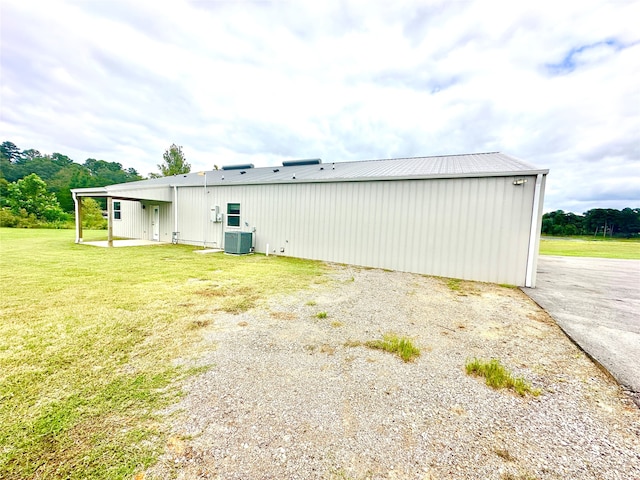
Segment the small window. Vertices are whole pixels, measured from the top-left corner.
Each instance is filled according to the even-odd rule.
[[[228,203],[227,206],[227,226],[234,227],[240,227],[240,203]]]
[[[113,202],[113,216],[114,220],[120,220],[121,218],[121,202],[117,201],[115,202]]]

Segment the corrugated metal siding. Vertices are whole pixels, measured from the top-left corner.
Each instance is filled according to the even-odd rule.
[[[256,228],[256,250],[264,253],[267,243],[277,255],[284,248],[284,255],[435,275],[518,285],[524,285],[526,270],[528,238],[531,218],[535,177],[529,177],[525,185],[513,186],[513,177],[485,177],[475,178],[270,185],[218,186],[208,188],[206,205],[202,188],[190,187],[178,188],[178,206],[180,238],[182,243],[202,244],[205,226],[209,246],[213,241],[220,242],[226,229],[226,205],[230,202],[241,203],[241,229],[247,231]],[[212,223],[205,215],[211,205],[219,205],[225,216],[223,224]]]
[[[226,211],[224,206],[218,202],[213,194],[213,188],[207,188],[206,201],[203,187],[178,188],[178,225],[179,239],[180,243],[184,243],[196,245],[203,245],[206,240],[206,246],[220,248],[222,247],[222,224],[211,222],[211,208],[216,205],[219,205],[222,212]],[[171,215],[171,226],[175,222],[172,210]]]
[[[120,201],[121,207],[121,220],[113,220],[113,235],[117,237],[128,238],[147,238],[143,236],[143,223],[144,213],[141,207],[141,203],[137,201],[119,200],[115,200],[114,202]]]
[[[159,241],[164,242],[172,242],[172,228],[173,223],[172,216],[172,205],[167,203],[160,203],[159,206],[160,222],[160,226],[159,230],[160,236]]]

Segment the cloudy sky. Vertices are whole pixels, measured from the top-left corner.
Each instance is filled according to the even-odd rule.
[[[342,2],[320,1],[273,2],[236,1],[2,0],[0,7],[1,30],[0,141],[10,140],[20,148],[65,154],[81,164],[89,157],[117,162],[144,175],[155,172],[165,150],[173,143],[180,144],[193,171],[242,162],[263,166],[279,164],[285,159],[322,158],[325,162],[499,151],[550,170],[544,211],[560,209],[581,213],[594,207],[640,207],[640,1],[496,1]]]

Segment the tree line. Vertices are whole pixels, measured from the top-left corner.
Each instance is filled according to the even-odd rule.
[[[586,211],[583,215],[579,215],[561,210],[545,213],[542,218],[542,234],[558,236],[587,235],[630,238],[640,236],[640,208],[625,208],[621,210],[596,208]]]
[[[5,141],[0,146],[0,194],[6,198],[8,184],[22,179],[33,173],[46,183],[47,191],[53,194],[64,212],[74,212],[74,204],[71,193],[72,188],[99,187],[117,183],[123,183],[144,179],[134,168],[124,169],[120,163],[88,158],[81,164],[75,162],[67,156],[61,153],[43,154],[34,149],[20,150],[16,145],[9,141]]]
[[[72,221],[75,207],[71,190],[77,188],[98,187],[141,180],[145,179],[133,168],[123,168],[121,163],[88,158],[81,165],[62,153],[43,154],[35,149],[22,150],[11,141],[4,141],[0,146],[0,226],[28,227],[41,226],[64,226]],[[150,178],[189,172],[191,166],[187,163],[181,147],[173,144],[163,154],[163,163],[158,165],[161,174],[150,173]],[[105,199],[96,200],[89,198],[83,198],[83,220],[87,228],[102,228],[106,225],[102,213],[105,207]]]

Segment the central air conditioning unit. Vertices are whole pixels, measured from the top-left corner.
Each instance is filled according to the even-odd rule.
[[[250,232],[230,231],[232,232],[225,232],[225,237],[224,252],[230,254],[242,255],[251,253],[252,245],[252,233]]]

